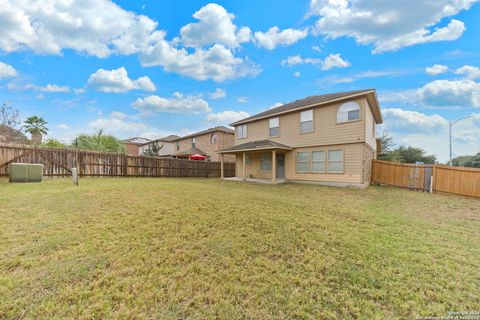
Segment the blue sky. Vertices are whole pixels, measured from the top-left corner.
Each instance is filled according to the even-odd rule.
[[[0,7],[0,101],[8,101],[21,111],[22,117],[41,115],[49,122],[49,136],[68,142],[78,134],[101,128],[119,137],[143,136],[153,138],[173,133],[185,134],[217,125],[224,125],[277,104],[317,94],[369,88],[377,89],[385,120],[379,131],[388,130],[397,144],[421,146],[446,162],[448,154],[448,121],[470,115],[474,116],[454,126],[454,150],[456,155],[480,152],[480,40],[480,5],[477,0],[402,1],[326,0],[296,1],[227,1],[119,1],[95,0],[63,2],[58,0],[38,1],[17,0]]]

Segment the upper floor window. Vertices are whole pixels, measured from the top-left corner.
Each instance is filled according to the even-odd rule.
[[[196,139],[194,136],[192,139],[192,147],[195,147],[196,145]]]
[[[339,107],[337,114],[337,123],[349,122],[350,121],[360,120],[360,105],[356,102],[351,101],[343,104]]]
[[[176,141],[176,150],[179,151],[180,147],[179,141]]]
[[[269,119],[269,136],[272,137],[278,137],[279,135],[279,118],[277,117],[275,118],[273,118]]]
[[[313,110],[308,110],[300,113],[300,131],[301,133],[312,132],[313,130]]]
[[[215,133],[213,133],[210,138],[210,142],[211,144],[215,144],[217,141],[217,134]]]
[[[243,125],[241,125],[237,126],[237,138],[246,138],[247,136],[247,125],[245,124]]]

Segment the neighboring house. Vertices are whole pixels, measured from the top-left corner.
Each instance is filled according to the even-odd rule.
[[[175,145],[175,151],[173,155],[178,158],[189,158],[190,155],[199,154],[207,157],[207,160],[214,161],[220,161],[219,151],[234,145],[234,130],[221,126],[212,128],[182,137],[176,140]],[[224,161],[231,162],[235,162],[235,156],[231,155],[224,157]]]
[[[139,148],[139,155],[145,155],[147,150],[153,150],[154,146],[158,151],[158,156],[164,157],[171,156],[175,153],[175,149],[176,141],[181,138],[176,135],[169,135],[169,136],[155,140],[142,144]]]
[[[124,139],[126,140],[121,140],[122,144],[126,147],[127,151],[127,154],[132,155],[138,155],[140,154],[139,150],[140,146],[150,141],[149,139],[138,137],[132,137],[134,138]]]
[[[236,175],[242,179],[252,178],[271,179],[273,183],[280,181],[316,182],[324,184],[345,186],[349,185],[367,186],[370,181],[371,160],[377,157],[376,125],[383,121],[375,89],[337,93],[308,97],[263,112],[231,124],[235,129],[235,146],[221,150],[222,155],[236,155]]]

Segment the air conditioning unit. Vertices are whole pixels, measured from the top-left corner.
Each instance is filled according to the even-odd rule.
[[[44,165],[40,164],[13,163],[9,165],[9,181],[15,183],[41,182],[43,177],[43,166]]]

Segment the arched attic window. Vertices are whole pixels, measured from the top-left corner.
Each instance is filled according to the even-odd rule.
[[[360,120],[360,105],[356,102],[351,101],[345,103],[340,106],[337,112],[337,123],[349,122],[350,121]]]
[[[210,138],[210,142],[211,144],[215,144],[217,140],[217,136],[216,133],[212,133]]]

